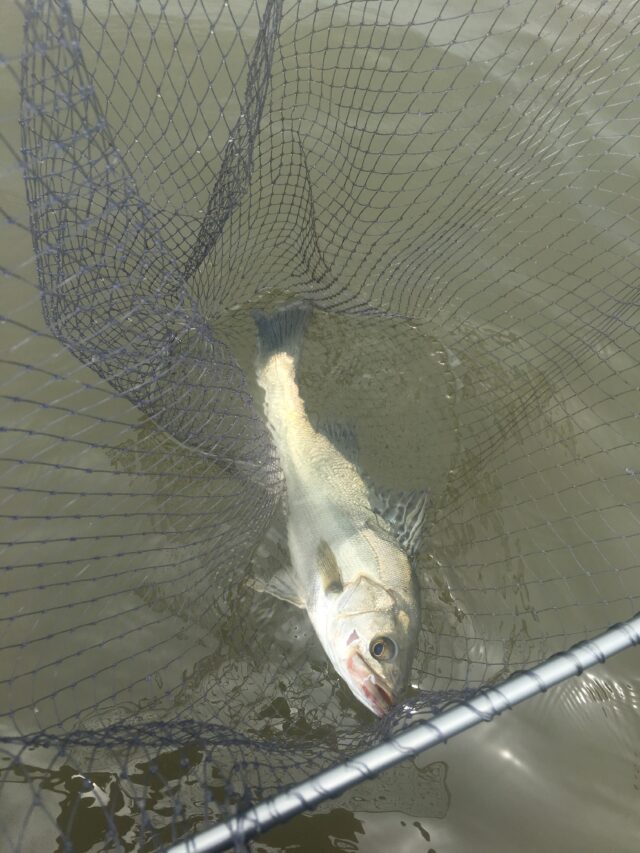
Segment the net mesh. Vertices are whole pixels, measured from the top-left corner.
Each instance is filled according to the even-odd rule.
[[[440,707],[594,633],[639,610],[638,310],[640,6],[633,2],[431,2],[263,0],[90,3],[31,0],[6,9],[0,61],[1,241],[4,282],[2,342],[2,595],[0,599],[3,843],[10,850],[157,849],[211,821],[353,753]],[[409,700],[380,722],[373,719],[332,671],[303,613],[254,591],[248,580],[272,573],[288,560],[280,469],[266,429],[253,371],[256,338],[250,311],[294,300],[315,305],[302,356],[300,384],[309,413],[319,421],[352,424],[359,439],[359,465],[379,487],[394,490],[430,488],[431,504],[418,566],[424,613]],[[431,765],[419,782],[395,769],[369,795],[380,808],[444,808],[441,765]]]

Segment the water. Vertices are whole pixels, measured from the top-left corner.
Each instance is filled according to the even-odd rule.
[[[430,532],[420,560],[424,627],[412,677],[413,691],[455,689],[496,679],[633,613],[640,594],[638,566],[637,331],[634,322],[636,56],[634,5],[560,7],[520,2],[497,12],[451,3],[438,10],[405,0],[394,6],[353,4],[285,14],[273,82],[272,118],[263,133],[249,199],[227,225],[220,254],[193,282],[203,309],[251,379],[254,334],[249,312],[318,286],[320,307],[309,330],[300,378],[305,400],[316,420],[347,422],[358,432],[361,465],[377,486],[431,489]],[[38,300],[33,252],[26,228],[0,226],[1,265],[12,271],[4,290],[3,394],[28,400],[7,404],[7,418],[22,430],[3,436],[3,456],[37,464],[5,463],[7,541],[3,564],[22,566],[3,576],[3,611],[3,677],[14,676],[3,734],[133,723],[220,722],[286,751],[253,755],[274,768],[264,787],[286,777],[287,744],[299,743],[299,773],[376,734],[373,721],[332,674],[303,614],[246,591],[250,573],[273,570],[285,557],[281,514],[254,555],[232,536],[237,478],[164,434],[46,334]],[[631,652],[260,838],[255,850],[553,851],[635,850],[640,829],[637,652]],[[140,799],[144,798],[157,844],[213,816],[240,752],[231,748],[209,755],[195,745],[177,751],[169,739],[167,749],[76,744],[64,752],[41,746],[21,753],[22,769],[7,771],[0,808],[7,849],[60,850],[59,832],[70,831],[78,850],[106,850],[105,833],[113,827],[125,849],[135,849]],[[231,48],[209,120],[187,121],[177,94],[163,87],[153,122],[145,123],[146,95],[166,63],[185,62],[194,99],[204,96],[210,67],[196,62],[210,29],[199,9],[190,12],[190,37],[174,38],[184,13],[170,7],[171,28],[160,26],[120,144],[153,203],[187,224],[202,211],[228,135],[241,113],[229,81],[244,90],[243,57],[228,10],[215,33]],[[135,68],[137,44],[148,42],[148,21],[124,5],[108,22],[115,40],[103,47],[99,80],[123,51]],[[11,149],[2,148],[2,197],[17,222],[27,223],[21,176]],[[18,103],[10,62],[0,91],[2,128],[16,152]],[[135,88],[125,68],[109,98],[108,119],[121,115]],[[1,53],[16,57],[21,20],[14,8]],[[353,316],[364,296],[373,306],[418,319]],[[246,525],[266,511],[258,492],[245,510]],[[374,40],[386,14],[405,25]],[[293,56],[304,71],[295,87],[285,71]],[[405,139],[421,127],[425,136],[415,150]],[[231,586],[224,573],[229,564],[242,566]],[[228,519],[218,543],[211,519]],[[243,32],[255,37],[255,13],[250,11]],[[89,41],[100,26],[87,15]],[[168,113],[174,117],[170,132],[159,132]],[[316,241],[304,242],[313,216]],[[110,828],[98,803],[109,803]]]
[[[303,816],[265,835],[255,850],[382,850],[391,845],[405,851],[435,850],[440,853],[468,850],[478,853],[515,850],[532,853],[542,850],[573,851],[608,849],[624,851],[636,850],[638,833],[637,801],[639,756],[636,743],[638,688],[634,652],[629,652],[585,677],[526,703],[493,723],[475,729],[430,752],[424,759],[445,776],[442,800],[426,800],[423,809],[404,813],[397,807],[389,809],[377,801],[374,808],[364,803],[352,812],[335,803],[330,826],[326,815]],[[410,767],[405,773],[416,784],[420,771]],[[318,838],[317,847],[308,846],[311,838]]]

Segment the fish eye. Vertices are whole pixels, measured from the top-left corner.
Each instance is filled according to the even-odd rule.
[[[392,660],[397,655],[397,647],[395,643],[390,637],[380,636],[374,638],[371,642],[369,648],[370,653],[376,660],[387,661]]]

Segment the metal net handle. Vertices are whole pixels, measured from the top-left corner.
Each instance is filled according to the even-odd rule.
[[[242,814],[171,847],[167,853],[213,853],[231,848],[240,841],[248,840],[267,829],[317,805],[376,775],[383,770],[441,743],[484,721],[489,721],[504,711],[574,676],[622,651],[640,643],[640,613],[631,619],[610,628],[594,638],[580,643],[519,674],[512,676],[498,686],[482,692],[472,699],[434,716],[428,721],[418,723],[390,740],[328,770],[324,771],[261,803]]]

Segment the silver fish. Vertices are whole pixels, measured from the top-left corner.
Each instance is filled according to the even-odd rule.
[[[333,666],[357,698],[374,713],[382,717],[394,703],[409,674],[417,638],[420,614],[418,588],[409,557],[417,547],[426,505],[426,493],[410,493],[397,500],[376,496],[363,480],[349,454],[339,447],[346,444],[348,430],[335,429],[328,435],[314,427],[308,418],[295,375],[304,331],[310,312],[305,306],[293,306],[268,316],[257,311],[255,316],[258,332],[257,382],[264,391],[264,411],[280,459],[286,482],[289,548],[292,565],[266,583],[254,582],[254,586],[305,609]]]

